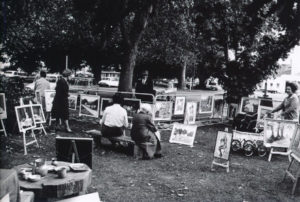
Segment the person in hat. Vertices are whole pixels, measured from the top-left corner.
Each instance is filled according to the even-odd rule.
[[[151,159],[154,157],[161,157],[161,146],[160,141],[156,134],[157,134],[157,130],[153,122],[152,117],[152,109],[150,105],[145,103],[141,104],[139,112],[133,116],[132,124],[131,137],[135,142],[137,146],[141,149],[143,154],[142,159]],[[150,144],[144,144],[146,143],[152,143]]]
[[[67,69],[63,71],[62,76],[58,80],[55,88],[56,92],[53,102],[52,110],[51,112],[52,118],[56,118],[56,131],[58,128],[59,120],[62,120],[65,124],[65,128],[66,132],[72,132],[72,131],[69,126],[69,110],[68,101],[69,91],[68,78],[71,74],[71,70]]]
[[[153,82],[151,78],[149,76],[149,72],[146,70],[142,72],[141,77],[137,82],[136,84],[135,91],[137,93],[136,96],[137,98],[147,102],[152,102],[153,100],[151,95],[155,95],[155,92],[153,88]],[[149,95],[138,94],[140,93],[149,94]]]

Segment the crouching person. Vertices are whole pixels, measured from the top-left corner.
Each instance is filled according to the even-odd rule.
[[[134,115],[132,122],[131,137],[135,142],[136,146],[138,146],[141,150],[143,154],[143,159],[151,159],[154,157],[161,157],[161,146],[160,141],[156,135],[157,130],[155,126],[154,125],[152,118],[151,106],[148,104],[142,104],[138,113]]]
[[[128,122],[127,111],[123,108],[121,106],[123,103],[123,98],[120,94],[116,93],[113,97],[113,105],[111,106],[106,107],[104,111],[103,116],[100,122],[101,126],[101,130],[102,136],[107,138],[110,140],[114,147],[118,146],[120,143],[112,139],[109,138],[113,137],[117,137],[122,136],[124,132],[123,132],[126,127],[128,127]]]

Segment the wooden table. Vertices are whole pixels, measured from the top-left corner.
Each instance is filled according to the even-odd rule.
[[[0,169],[0,200],[7,194],[9,194],[10,201],[12,202],[16,202],[20,200],[19,191],[19,182],[16,171],[12,169]]]
[[[67,177],[62,179],[58,178],[57,173],[50,172],[40,180],[36,182],[31,182],[20,179],[19,182],[20,187],[22,190],[33,191],[37,198],[59,198],[72,195],[79,195],[85,193],[89,185],[91,184],[92,170],[88,168],[88,170],[83,172],[74,172],[70,171],[67,173]],[[28,164],[23,164],[14,168],[18,171],[22,168],[31,168],[32,166]],[[58,161],[58,166],[69,166],[71,163]],[[51,164],[47,160],[46,164]]]

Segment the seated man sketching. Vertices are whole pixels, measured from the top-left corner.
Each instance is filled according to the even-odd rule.
[[[102,132],[102,136],[107,138],[111,141],[114,146],[118,146],[118,142],[111,139],[109,138],[111,137],[115,137],[122,136],[125,128],[128,127],[128,122],[127,111],[123,108],[121,106],[123,103],[123,98],[120,94],[116,93],[113,97],[113,105],[105,108],[102,119],[101,118],[100,123],[102,127],[101,132]]]

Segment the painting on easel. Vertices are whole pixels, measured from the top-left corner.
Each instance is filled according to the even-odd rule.
[[[30,105],[22,105],[24,106],[19,106],[15,107],[15,108],[19,130],[20,132],[24,132],[27,130],[32,129],[36,127],[36,124],[34,120],[32,106]]]
[[[281,120],[265,119],[264,128],[264,145],[267,147],[288,148],[290,148],[289,147],[291,143],[292,137],[296,129],[297,123],[298,122],[287,120]]]
[[[300,157],[300,124],[298,124],[295,132],[293,136],[291,145],[290,149],[292,153],[294,153],[299,159]]]
[[[6,102],[5,95],[4,93],[0,93],[0,119],[7,119],[7,115]]]
[[[36,124],[46,123],[46,120],[43,112],[42,105],[40,104],[32,104],[33,117]]]
[[[226,160],[230,159],[229,158],[230,150],[232,138],[232,133],[225,132],[221,131],[218,131],[215,147],[214,153],[214,157]]]

